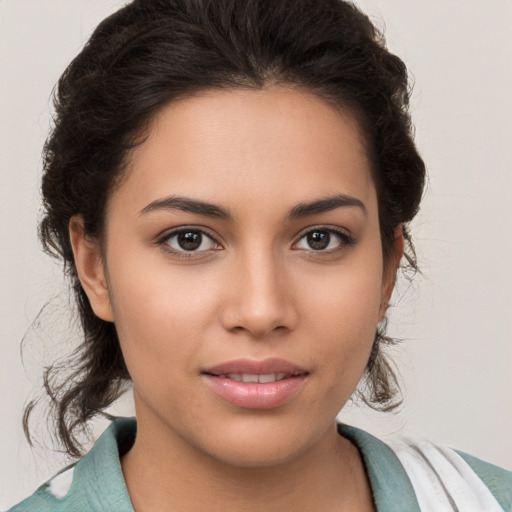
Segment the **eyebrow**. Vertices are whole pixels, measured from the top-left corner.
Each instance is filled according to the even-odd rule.
[[[159,210],[178,210],[205,216],[224,219],[232,219],[233,217],[229,210],[217,205],[210,203],[189,198],[174,196],[169,196],[151,202],[138,213],[140,215]],[[293,220],[308,216],[328,212],[343,207],[355,207],[361,209],[365,216],[368,214],[365,206],[361,200],[351,196],[341,194],[334,196],[325,198],[306,203],[300,203],[291,210],[287,216],[288,220]]]
[[[365,216],[367,216],[367,209],[362,201],[354,197],[342,194],[325,198],[306,203],[302,203],[293,208],[287,217],[292,220],[312,215],[323,213],[334,210],[341,207],[355,207],[361,209]]]
[[[139,215],[145,214],[157,210],[170,210],[175,209],[183,211],[215,218],[230,219],[233,217],[229,211],[229,210],[213,204],[188,198],[173,196],[155,200],[139,211]]]

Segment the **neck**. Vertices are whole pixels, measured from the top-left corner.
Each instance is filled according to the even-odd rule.
[[[122,459],[122,468],[135,512],[145,512],[150,510],[185,512],[240,510],[246,512],[292,510],[296,512],[316,510],[329,511],[374,511],[371,492],[360,456],[356,448],[346,439],[338,435],[335,423],[316,444],[292,460],[268,466],[253,467],[235,466],[219,460],[192,447],[175,433],[168,430],[161,432],[139,421],[137,437],[134,446]]]

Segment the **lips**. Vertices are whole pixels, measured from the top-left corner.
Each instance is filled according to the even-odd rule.
[[[230,374],[220,376],[218,377],[228,378],[236,381],[248,383],[268,383],[273,382],[287,378],[291,378],[291,375],[284,373],[275,373],[256,375],[258,374],[248,374],[228,373]]]
[[[238,407],[253,409],[267,409],[277,407],[288,401],[300,391],[309,373],[304,369],[284,360],[278,359],[268,359],[261,361],[241,359],[227,362],[208,369],[203,372],[203,376],[208,384],[215,393],[230,403]]]

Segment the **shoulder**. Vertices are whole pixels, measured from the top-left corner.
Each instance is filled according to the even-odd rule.
[[[47,482],[42,485],[29,497],[13,507],[7,512],[44,512],[66,510],[62,508],[63,503],[62,500],[68,493],[73,479],[74,469],[74,465],[59,473]]]
[[[398,506],[400,511],[441,510],[459,510],[481,512],[512,512],[512,472],[488,463],[470,455],[412,436],[394,436],[385,442],[362,430],[344,425],[339,425],[339,433],[351,440],[358,448],[364,461],[374,496],[379,510],[396,511]],[[395,501],[400,495],[400,502]]]
[[[62,471],[37,489],[35,493],[9,510],[8,512],[97,512],[116,510],[116,512],[134,512],[126,487],[120,463],[120,456],[133,442],[135,435],[135,421],[130,419],[118,419],[105,431],[88,453],[75,464]]]
[[[505,511],[512,511],[512,472],[484,461],[476,457],[460,451],[456,451],[461,457],[471,468],[491,491]]]
[[[488,512],[512,511],[512,472],[486,462],[467,454],[442,445],[433,443],[425,439],[411,436],[402,436],[388,443],[404,467],[412,483],[420,503],[436,505],[442,502],[456,510],[480,510]],[[477,509],[475,504],[480,504]]]

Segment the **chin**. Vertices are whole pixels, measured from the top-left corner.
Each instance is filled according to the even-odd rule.
[[[220,451],[219,457],[214,456],[217,454],[212,454],[216,460],[228,466],[240,469],[260,469],[276,467],[287,464],[297,459],[303,453],[298,451],[296,446],[289,447],[281,446],[278,447],[273,444],[263,442],[261,443],[255,443],[251,446],[243,445],[226,448]]]
[[[203,445],[203,452],[218,461],[230,466],[241,468],[267,468],[287,464],[301,457],[322,438],[322,432],[318,432],[311,428],[304,420],[288,421],[264,421],[255,418],[225,426],[219,426],[211,431],[214,437],[206,440],[209,446]]]

